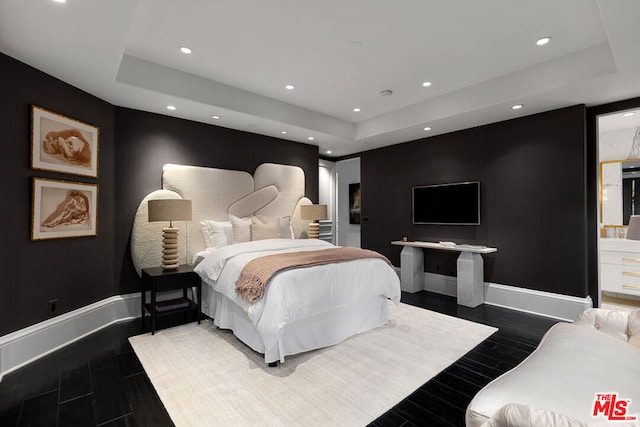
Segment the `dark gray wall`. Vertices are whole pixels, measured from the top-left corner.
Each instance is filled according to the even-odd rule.
[[[5,55],[0,53],[0,92],[4,101],[0,123],[3,148],[0,164],[5,190],[0,218],[9,238],[2,250],[4,268],[0,269],[0,336],[42,321],[48,317],[47,308],[49,299],[59,299],[58,313],[62,314],[114,295],[139,291],[139,282],[131,264],[128,245],[133,216],[141,199],[149,192],[161,187],[161,166],[167,162],[253,171],[258,164],[268,162],[298,165],[305,170],[307,195],[316,202],[318,194],[318,151],[317,147],[134,110],[116,107]],[[99,127],[99,179],[94,179],[70,175],[30,170],[31,104],[45,108]],[[98,236],[31,242],[30,237],[32,177],[41,177],[99,184]]]
[[[362,228],[362,246],[376,250],[388,256],[395,265],[399,265],[400,248],[389,244],[405,235],[411,240],[435,241],[444,240],[497,247],[499,252],[485,256],[485,281],[582,297],[588,294],[587,253],[587,205],[586,110],[583,105],[567,108],[365,152],[361,154]],[[411,186],[466,181],[481,180],[481,226],[413,225],[411,217]],[[457,255],[440,251],[425,250],[425,271],[455,276]]]
[[[113,252],[114,212],[113,184],[114,148],[114,109],[112,105],[8,57],[0,54],[2,109],[0,119],[3,153],[0,157],[0,167],[4,191],[0,222],[8,239],[2,249],[2,265],[0,272],[0,336],[46,319],[48,315],[48,300],[59,298],[58,312],[62,313],[84,306],[114,294]],[[30,164],[31,108],[33,104],[99,127],[99,178],[95,179],[72,175],[32,170]],[[99,187],[98,198],[98,222],[97,237],[88,237],[39,241],[30,241],[32,177],[41,177],[79,182],[97,183]]]

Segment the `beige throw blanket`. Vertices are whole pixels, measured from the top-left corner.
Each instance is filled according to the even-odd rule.
[[[267,283],[274,274],[280,271],[293,268],[304,268],[333,263],[337,263],[366,258],[379,258],[392,265],[386,257],[374,251],[351,247],[340,247],[321,250],[295,252],[263,256],[249,261],[245,266],[235,284],[236,291],[243,297],[252,303],[259,299],[263,296]]]

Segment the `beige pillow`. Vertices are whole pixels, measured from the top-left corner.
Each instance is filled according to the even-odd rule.
[[[290,216],[286,216],[286,217],[279,218],[280,222],[280,238],[293,239],[294,237],[294,233]]]
[[[232,243],[239,243],[251,241],[251,218],[240,218],[233,215],[229,213],[229,219],[231,223],[232,227]]]
[[[270,218],[262,216],[255,216],[251,218],[251,240],[258,240],[280,238],[281,232],[281,222],[279,218]]]

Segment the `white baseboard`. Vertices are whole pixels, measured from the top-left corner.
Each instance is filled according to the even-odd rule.
[[[31,326],[7,335],[0,337],[0,381],[4,375],[13,371],[112,324],[139,317],[140,313],[140,293],[111,297]],[[592,306],[591,297],[581,298],[485,282],[485,303],[488,304],[558,319],[572,321],[584,310]],[[456,297],[456,278],[432,273],[425,273],[425,290]],[[168,293],[166,297],[176,297]]]
[[[9,373],[65,346],[112,324],[141,316],[140,315],[140,293],[120,296],[114,296],[28,327],[4,336],[0,337],[0,381],[5,374]]]
[[[566,321],[573,321],[584,310],[593,306],[593,302],[590,296],[583,298],[505,285],[484,282],[485,304],[492,305]],[[457,281],[455,277],[431,273],[425,273],[424,282],[424,290],[455,297],[457,293]]]
[[[582,297],[571,296],[492,283],[485,284],[485,303],[491,305],[503,307],[538,315],[566,321],[573,322],[583,310],[593,307],[593,302],[590,296]]]

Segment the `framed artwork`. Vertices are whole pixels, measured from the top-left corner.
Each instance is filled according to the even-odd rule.
[[[95,236],[97,232],[97,201],[98,185],[39,178],[33,178],[33,185],[31,240],[38,240],[90,236]]]
[[[32,130],[31,153],[31,167],[35,169],[87,176],[97,178],[98,174],[98,150],[99,128],[32,105]]]
[[[356,183],[352,184],[349,184],[349,224],[361,224],[361,217],[360,219],[361,208],[360,183]]]

